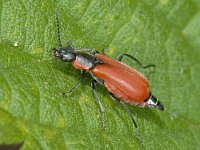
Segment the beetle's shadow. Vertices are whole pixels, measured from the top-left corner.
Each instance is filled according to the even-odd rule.
[[[144,119],[149,121],[156,125],[160,128],[164,128],[166,126],[164,122],[163,123],[161,116],[157,113],[164,113],[157,110],[154,109],[156,108],[152,108],[144,107],[144,108],[127,104],[129,109],[130,109],[131,113],[132,114],[134,118],[144,118]],[[102,86],[98,84],[97,86],[98,90],[97,92],[100,91],[102,91],[101,94],[104,94],[105,102],[106,100],[111,101],[106,103],[110,103],[109,106],[109,107],[113,107],[113,108],[117,115],[121,118],[123,118],[125,112],[125,114],[129,117],[126,111],[123,106],[119,102],[115,101],[109,96],[109,92]],[[120,109],[124,111],[123,115],[120,110]],[[95,101],[97,105],[98,108],[98,103]],[[109,108],[106,108],[104,105],[105,110]],[[93,93],[93,98],[95,98],[94,95]],[[85,84],[87,84],[86,82]],[[103,103],[105,103],[104,101]],[[139,119],[135,119],[137,120]],[[125,122],[125,119],[124,120]]]
[[[148,108],[146,107],[144,108],[137,111],[140,112],[139,114],[137,115],[142,117],[140,118],[144,118],[150,121],[151,122],[152,122],[157,125],[157,126],[161,128],[165,128],[166,126],[165,122],[163,120],[160,115],[157,114],[160,113],[164,113],[159,110],[152,110],[156,108]]]
[[[134,119],[137,118],[144,118],[144,119],[149,121],[156,125],[160,128],[164,128],[166,126],[161,117],[158,113],[164,113],[155,108],[145,107],[141,107],[127,104],[128,107],[131,113],[132,116],[133,114]],[[121,118],[123,118],[125,112],[125,114],[129,117],[125,109],[122,104],[114,100],[109,96],[109,92],[102,86],[100,86],[96,87],[100,90],[104,91],[102,92],[101,93],[105,95],[105,99],[109,101],[110,105],[109,107],[113,107],[114,111],[116,111],[117,115]],[[124,111],[123,115],[119,109],[123,110]],[[105,112],[107,110],[108,108],[105,108]],[[97,105],[98,107],[98,102]],[[124,120],[125,122],[125,119]]]

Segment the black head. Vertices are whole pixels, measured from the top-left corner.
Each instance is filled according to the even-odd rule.
[[[58,58],[62,60],[62,61],[69,62],[73,62],[76,58],[76,54],[73,48],[69,46],[67,47],[62,47],[58,49],[53,48],[55,49],[53,49],[53,54],[54,58]]]
[[[62,60],[63,61],[67,62],[71,62],[75,60],[76,59],[76,55],[75,50],[72,46],[64,47],[62,47],[61,39],[60,34],[59,26],[58,13],[56,9],[55,12],[56,22],[57,34],[59,46],[59,49],[54,48],[53,50],[53,54],[54,58],[57,58]]]

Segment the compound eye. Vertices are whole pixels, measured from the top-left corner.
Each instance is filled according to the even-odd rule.
[[[62,61],[71,62],[75,60],[76,58],[75,54],[73,53],[66,53],[68,54],[63,54],[61,58]]]

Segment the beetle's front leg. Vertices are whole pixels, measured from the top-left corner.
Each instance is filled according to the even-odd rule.
[[[77,82],[72,86],[70,90],[66,91],[63,92],[63,95],[66,94],[70,93],[80,84],[82,80],[85,76],[86,73],[83,69],[81,76]]]

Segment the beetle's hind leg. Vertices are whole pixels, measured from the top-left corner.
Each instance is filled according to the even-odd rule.
[[[141,67],[145,69],[146,68],[150,68],[150,67],[154,69],[155,71],[155,65],[154,64],[146,65],[147,66],[144,65],[137,59],[133,56],[125,53],[123,54],[122,54],[118,57],[118,61],[120,61],[121,62],[124,57],[125,56],[126,56],[133,60]]]
[[[119,99],[112,93],[110,93],[111,98],[116,101],[123,105],[123,106],[128,114],[136,130],[137,135],[139,140],[142,145],[143,145],[143,141],[140,135],[140,134],[137,123],[136,122],[134,119],[134,118],[130,111],[128,107],[124,102]]]
[[[96,99],[99,105],[101,113],[102,119],[102,125],[103,129],[105,126],[105,122],[104,124],[105,119],[104,118],[105,114],[105,110],[101,102],[100,98],[99,98],[97,93],[96,90],[96,82],[98,81],[94,80],[91,82],[91,85]]]

